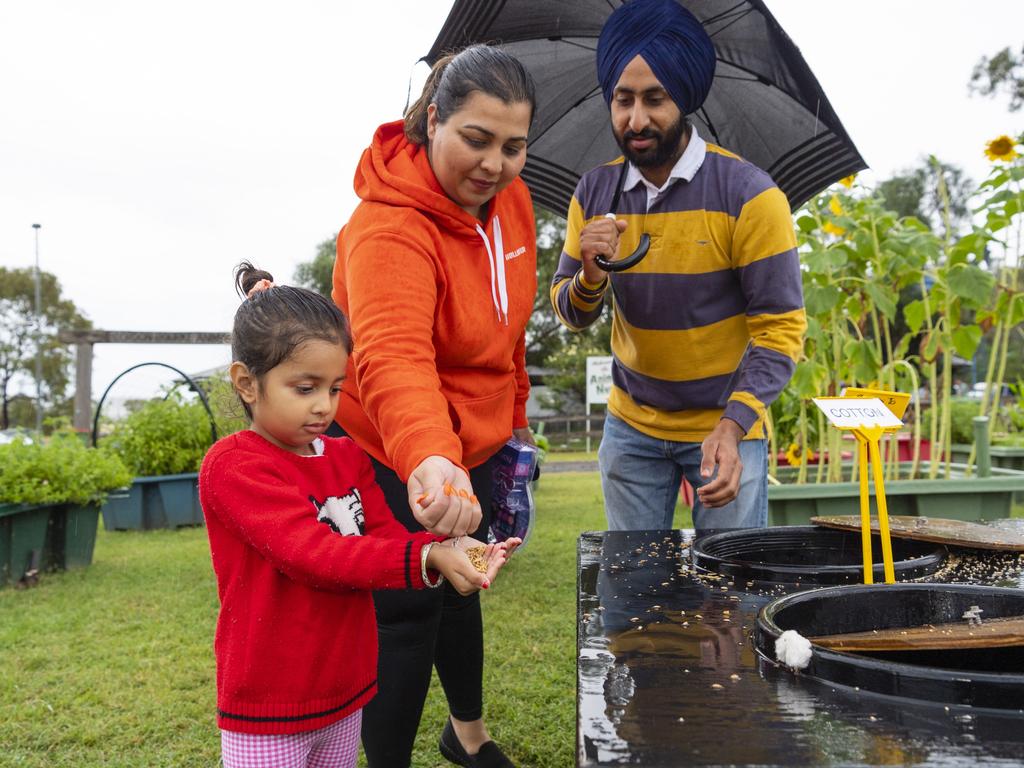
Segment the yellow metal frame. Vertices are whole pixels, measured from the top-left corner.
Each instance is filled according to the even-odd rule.
[[[869,455],[872,466],[883,558],[883,566],[885,583],[895,583],[892,549],[884,484],[880,445],[881,436],[887,432],[898,431],[898,427],[861,426],[850,430],[858,441],[862,545],[864,568],[864,584],[873,584],[873,560],[871,540],[870,495],[868,479],[868,463]]]
[[[868,477],[869,458],[873,474],[883,559],[884,583],[895,583],[894,567],[880,447],[881,435],[900,431],[902,425],[889,427],[863,425],[859,427],[835,427],[841,431],[851,431],[858,443],[861,529],[865,584],[873,584],[873,557],[871,540],[870,493]],[[902,419],[911,395],[891,391],[852,387],[846,389],[841,397],[824,397],[817,400],[879,398],[897,419]]]

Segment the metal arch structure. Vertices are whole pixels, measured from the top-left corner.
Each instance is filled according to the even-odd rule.
[[[144,362],[130,367],[121,373],[107,386],[98,402],[93,421],[91,436],[92,446],[96,447],[98,439],[98,425],[102,407],[106,397],[115,384],[123,377],[129,373],[139,368],[153,365],[167,368],[179,374],[197,394],[208,415],[210,423],[212,442],[216,442],[218,438],[215,419],[204,392],[192,378],[178,368],[162,362]]]

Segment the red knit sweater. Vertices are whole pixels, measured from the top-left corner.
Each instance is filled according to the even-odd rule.
[[[411,534],[394,519],[375,480],[368,456],[350,440],[325,438],[323,456],[300,456],[274,446],[248,429],[218,441],[206,455],[198,480],[221,604],[216,633],[218,726],[223,729],[249,733],[295,733],[320,728],[349,715],[366,704],[376,694],[377,632],[371,589],[423,588],[420,565],[421,547],[437,538],[425,533]]]

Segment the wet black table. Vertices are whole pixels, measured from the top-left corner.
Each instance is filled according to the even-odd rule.
[[[578,541],[577,660],[577,764],[581,766],[640,765],[644,766],[731,765],[747,766],[1024,765],[1024,714],[927,704],[832,686],[781,669],[755,653],[750,642],[758,609],[776,597],[808,586],[752,582],[694,572],[689,559],[689,532],[680,531],[586,532]],[[1022,586],[1016,571],[1009,579],[1003,570],[997,578],[947,575],[947,580]]]

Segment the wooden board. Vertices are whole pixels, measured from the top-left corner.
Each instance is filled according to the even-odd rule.
[[[807,638],[813,644],[834,650],[851,651],[888,651],[987,648],[1018,646],[1024,645],[1024,616],[985,619],[981,625],[971,624],[966,620],[959,622],[915,627],[893,628],[863,632],[840,634]]]
[[[1019,533],[980,524],[948,519],[910,516],[888,516],[891,536],[965,547],[1018,552],[1024,552],[1024,536]],[[812,524],[845,530],[861,531],[861,522],[859,514],[838,516],[818,516],[810,518]],[[877,517],[871,517],[872,530],[877,533],[879,529]]]

